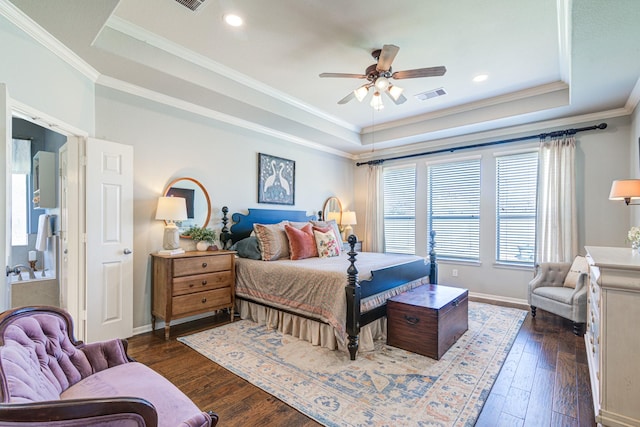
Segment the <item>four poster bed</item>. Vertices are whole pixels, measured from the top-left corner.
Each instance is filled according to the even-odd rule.
[[[382,318],[386,315],[386,299],[417,286],[428,283],[437,283],[437,266],[432,235],[430,246],[430,262],[420,256],[372,253],[356,253],[354,249],[357,238],[353,235],[348,238],[349,250],[332,257],[311,257],[304,259],[283,258],[266,262],[258,256],[241,254],[244,250],[238,251],[240,257],[236,260],[236,302],[240,316],[277,329],[286,334],[332,349],[348,350],[351,360],[355,360],[358,350],[373,350],[373,340],[386,336],[386,324]],[[247,214],[236,213],[232,215],[233,225],[227,229],[228,209],[223,207],[221,241],[225,247],[230,245],[236,250],[251,243],[257,249],[256,238],[252,233],[255,224],[261,227],[268,224],[272,227],[285,221],[292,226],[301,227],[310,222],[317,226],[329,225],[302,211],[262,209],[249,209]]]

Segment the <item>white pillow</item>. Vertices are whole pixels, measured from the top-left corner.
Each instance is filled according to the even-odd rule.
[[[570,268],[569,272],[565,278],[563,285],[564,287],[573,288],[575,289],[580,274],[588,272],[589,266],[587,261],[585,257],[581,256],[577,256],[574,260]]]

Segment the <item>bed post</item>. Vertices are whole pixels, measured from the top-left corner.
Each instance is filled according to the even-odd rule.
[[[430,258],[430,284],[438,284],[438,267],[437,263],[435,247],[436,243],[435,242],[435,237],[436,233],[433,229],[430,233],[430,242],[429,240],[430,250],[429,254]]]
[[[227,227],[228,219],[227,214],[229,210],[227,206],[223,206],[221,210],[222,210],[223,215],[222,220],[223,226],[220,233],[220,240],[222,244],[222,249],[227,249],[227,244],[231,241],[230,237],[229,228]]]
[[[359,344],[360,320],[360,309],[361,289],[358,280],[358,271],[354,264],[356,260],[355,244],[357,243],[357,237],[351,234],[348,238],[348,242],[350,246],[350,252],[348,252],[350,265],[347,270],[348,276],[348,283],[345,288],[346,294],[347,309],[346,324],[346,330],[348,337],[348,342],[347,346],[349,351],[351,360],[355,360]]]

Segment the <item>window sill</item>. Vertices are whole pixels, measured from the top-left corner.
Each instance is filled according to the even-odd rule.
[[[492,265],[496,268],[515,270],[532,271],[534,270],[534,266],[533,264],[529,265],[525,265],[515,264],[503,262],[496,262]]]

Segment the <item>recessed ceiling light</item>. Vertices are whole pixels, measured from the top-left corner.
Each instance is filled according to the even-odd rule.
[[[243,20],[239,15],[233,14],[225,14],[223,17],[224,21],[229,25],[234,27],[238,27],[243,25]]]
[[[486,74],[482,74],[475,76],[472,80],[477,83],[485,81],[488,79],[488,75]]]

